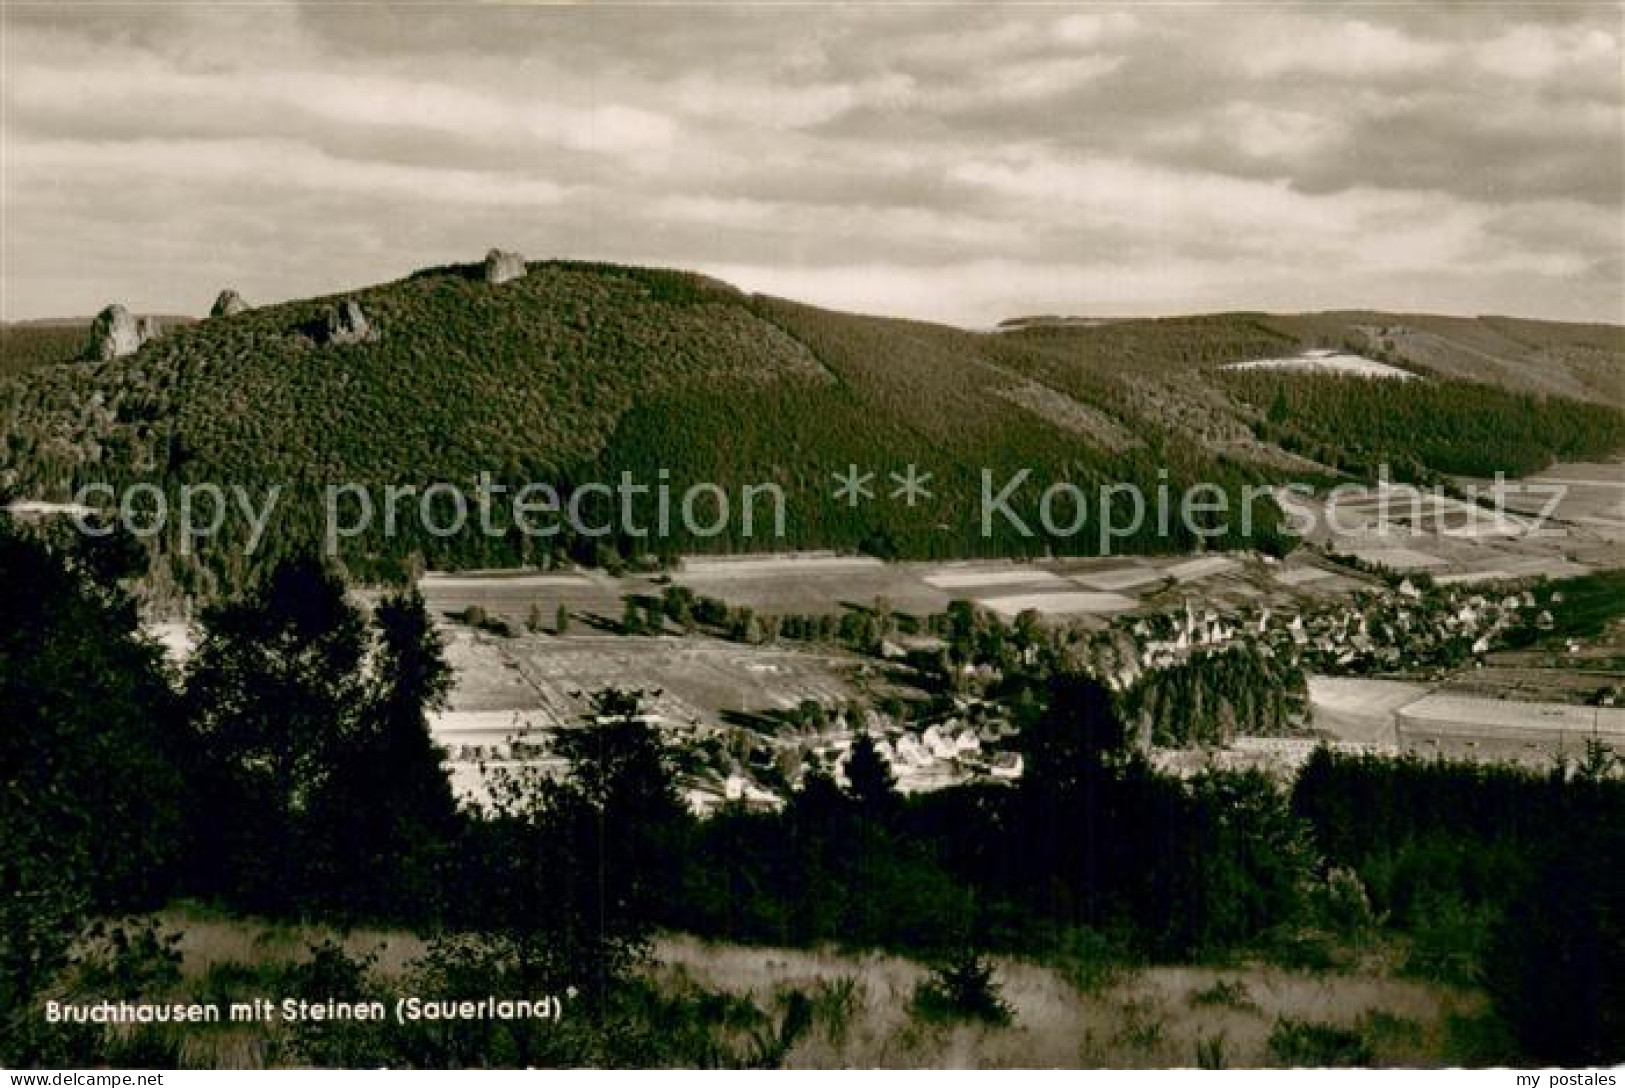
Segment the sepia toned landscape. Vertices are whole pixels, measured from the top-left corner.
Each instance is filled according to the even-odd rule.
[[[22,5],[0,11],[0,1043],[0,1065],[29,1069],[1084,1068],[1606,1069],[1625,1060],[1625,698],[1625,84],[1618,5],[1375,8],[876,5],[869,8]]]

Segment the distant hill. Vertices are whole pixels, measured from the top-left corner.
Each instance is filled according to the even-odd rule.
[[[1625,373],[1625,330],[1487,318],[1476,321],[1368,314],[1282,316],[1242,313],[1096,324],[1036,322],[994,333],[838,312],[741,292],[706,277],[668,270],[545,261],[511,283],[487,285],[475,265],[433,269],[340,296],[294,301],[180,327],[132,356],[103,363],[70,362],[64,330],[13,326],[0,330],[9,355],[0,389],[0,487],[34,498],[65,498],[83,480],[285,484],[308,502],[323,483],[472,483],[482,469],[510,482],[616,480],[623,469],[648,482],[667,469],[672,484],[777,482],[791,494],[792,539],[673,538],[656,549],[670,552],[829,546],[915,556],[1086,550],[1085,543],[976,534],[981,468],[1001,479],[1030,466],[1036,481],[1179,483],[1210,479],[1234,490],[1248,482],[1361,473],[1387,457],[1416,475],[1501,467],[1514,471],[1625,446],[1619,377]],[[387,577],[414,553],[439,566],[536,562],[544,545],[515,536],[499,541],[358,538],[347,557],[360,572]],[[1429,378],[1407,383],[1219,372],[1221,365],[1319,347],[1356,351]],[[894,501],[853,508],[829,499],[831,474],[854,464],[885,474],[912,463],[934,473],[934,501],[912,509]],[[242,576],[242,561],[208,551],[201,559],[161,558],[182,582],[213,586]],[[329,344],[322,329],[342,300],[358,303],[375,338]],[[315,509],[305,505],[275,530],[272,553],[316,534]],[[1127,547],[1173,551],[1196,546],[1194,538],[1145,536]],[[590,558],[605,542],[558,540],[550,546]],[[655,545],[622,538],[606,544],[629,554]]]
[[[47,318],[5,323],[0,323],[0,379],[41,367],[79,361],[84,358],[89,340],[93,317]],[[162,329],[167,330],[195,322],[196,318],[179,315],[154,315]]]
[[[1033,328],[1086,327],[1108,324],[1123,319],[1104,317],[1093,317],[1050,315],[1033,315],[1006,319],[997,324],[998,331],[1014,331]]]
[[[1556,395],[1625,407],[1625,326],[1553,322],[1494,316],[1462,317],[1353,311],[1257,316],[1267,327],[1307,347],[1338,348],[1383,359],[1396,365],[1445,377],[1497,385],[1514,391]],[[997,327],[1000,332],[1079,329],[1112,325],[1140,326],[1146,319],[1061,315],[1035,315],[1004,319]]]
[[[0,324],[0,379],[21,374],[40,367],[71,362],[82,357],[89,335],[90,321],[86,318]]]
[[[1346,346],[1380,354],[1386,361],[1450,378],[1498,385],[1515,391],[1555,395],[1625,407],[1625,326],[1552,322],[1497,316],[1457,317],[1348,311],[1271,318],[1276,328],[1305,340],[1321,340],[1325,346]]]

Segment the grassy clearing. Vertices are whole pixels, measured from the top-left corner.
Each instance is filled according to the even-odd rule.
[[[1120,967],[1096,985],[1079,987],[1060,970],[1016,960],[993,958],[994,980],[1011,1016],[1007,1026],[976,1018],[921,1016],[914,996],[934,979],[932,968],[900,957],[829,950],[756,949],[673,937],[661,942],[659,974],[761,1001],[786,991],[840,985],[848,995],[838,1036],[815,1030],[788,1051],[786,1065],[807,1068],[874,1067],[1273,1067],[1320,1056],[1313,1048],[1327,1032],[1368,1051],[1376,1066],[1441,1066],[1490,1060],[1474,1033],[1483,1015],[1483,1000],[1473,992],[1395,976],[1377,961],[1343,973],[1296,971],[1254,963],[1220,967]],[[1271,1047],[1282,1023],[1307,1026],[1308,1044],[1295,1037]],[[1343,1057],[1348,1051],[1324,1048],[1327,1059]]]
[[[1471,991],[1396,975],[1379,957],[1340,972],[1294,970],[1251,962],[1212,967],[1101,967],[1100,956],[1071,955],[1102,969],[1084,972],[1000,957],[979,960],[993,1003],[971,1011],[952,984],[966,972],[879,953],[750,947],[672,935],[659,939],[640,994],[653,1030],[680,1013],[682,1040],[672,1041],[675,1062],[698,1051],[714,1064],[806,1068],[879,1067],[1035,1067],[1216,1068],[1348,1063],[1424,1067],[1488,1062],[1496,1056],[1481,997]],[[175,971],[145,980],[143,1000],[242,1001],[257,997],[320,997],[307,991],[321,978],[324,945],[370,964],[375,986],[394,993],[428,947],[420,937],[396,931],[303,926],[221,916],[190,905],[155,915],[160,931],[179,933]],[[303,1064],[301,1041],[288,1025],[226,1023],[128,1039],[136,1057],[146,1047],[191,1067],[265,1067]],[[87,989],[69,1000],[98,999]]]

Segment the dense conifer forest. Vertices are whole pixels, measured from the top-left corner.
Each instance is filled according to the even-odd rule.
[[[1134,483],[1145,491],[1214,482],[1239,505],[1246,484],[1370,475],[1384,461],[1405,477],[1529,472],[1557,458],[1601,457],[1625,444],[1625,424],[1616,403],[1563,399],[1426,371],[1365,315],[1317,320],[1250,314],[1019,327],[996,333],[840,313],[741,292],[697,274],[549,261],[509,284],[486,285],[475,266],[444,266],[340,297],[296,301],[174,327],[133,355],[101,363],[71,360],[71,327],[7,326],[0,380],[0,493],[62,501],[86,483],[153,482],[171,496],[188,483],[284,490],[258,557],[244,561],[245,520],[232,516],[219,535],[186,555],[171,523],[155,543],[151,566],[158,584],[205,597],[244,583],[252,567],[321,543],[323,487],[450,484],[472,495],[482,472],[507,488],[545,481],[566,496],[588,481],[668,482],[674,492],[708,481],[736,498],[747,485],[774,484],[786,493],[786,535],[778,539],[761,523],[747,536],[736,513],[717,536],[677,531],[658,541],[618,531],[607,539],[526,536],[495,515],[503,532],[435,538],[412,516],[391,534],[376,524],[341,543],[349,571],[367,580],[400,580],[410,568],[498,566],[651,554],[832,547],[892,557],[1094,553],[1098,534],[1019,533],[1002,519],[979,531],[984,469],[999,483],[1031,468],[1033,484],[1010,504],[1031,525],[1043,486]],[[1405,384],[1221,371],[1223,364],[1337,342],[1339,337],[1425,375]],[[832,500],[832,475],[855,465],[884,475],[912,464],[932,473],[931,502],[852,505]],[[343,298],[359,303],[376,337],[345,345],[324,339],[325,318]],[[1166,534],[1153,523],[1114,544],[1116,551],[1186,551],[1203,544],[1177,524]],[[1268,502],[1250,538],[1234,530],[1205,546],[1285,548]],[[1612,339],[1567,348],[1562,326],[1552,326],[1551,348],[1608,355]]]
[[[1363,478],[1386,464],[1394,479],[1423,483],[1449,474],[1490,478],[1498,472],[1514,477],[1540,471],[1555,459],[1582,460],[1625,447],[1625,416],[1604,405],[1579,403],[1460,381],[1380,381],[1351,377],[1283,376],[1237,370],[1223,378],[1238,396],[1264,413],[1255,429],[1261,440]]]

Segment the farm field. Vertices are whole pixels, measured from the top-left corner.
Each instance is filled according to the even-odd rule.
[[[1309,566],[1302,566],[1278,571],[1275,576],[1275,580],[1283,586],[1294,587],[1338,577],[1332,572],[1320,568]]]
[[[1485,668],[1462,672],[1451,678],[1440,690],[1454,694],[1471,695],[1487,698],[1568,703],[1584,703],[1594,698],[1600,689],[1611,687],[1625,690],[1625,670],[1610,670],[1535,666],[1511,663],[1536,656],[1517,653],[1494,654]]]
[[[548,732],[581,724],[591,712],[590,694],[611,687],[644,691],[643,709],[655,726],[698,737],[794,708],[809,698],[831,708],[855,698],[863,687],[872,692],[905,691],[875,674],[872,663],[844,652],[803,646],[752,646],[706,636],[534,635],[500,636],[445,622],[440,625],[456,680],[447,707],[430,718],[431,735],[446,750],[454,794],[477,803],[485,796],[486,782],[481,766],[553,766],[553,760],[513,746],[544,742]]]
[[[1305,504],[1316,522],[1308,540],[1335,553],[1345,554],[1404,573],[1427,573],[1441,584],[1471,584],[1542,577],[1560,579],[1625,566],[1625,521],[1619,509],[1625,498],[1625,464],[1559,464],[1534,477],[1506,482],[1503,514],[1445,496],[1408,492],[1404,489],[1344,489],[1333,505],[1321,500]],[[1488,500],[1493,481],[1461,480],[1462,487],[1475,488]]]
[[[1334,505],[1337,518],[1336,531],[1347,533],[1431,534],[1472,539],[1523,536],[1533,531],[1532,519],[1481,507],[1452,497],[1427,493],[1402,487],[1377,487],[1340,499]]]
[[[545,619],[551,624],[560,605],[579,617],[602,617],[607,623],[621,616],[623,594],[641,590],[598,571],[583,570],[553,573],[496,573],[426,574],[418,583],[430,613],[443,617],[475,606],[518,627],[526,621],[533,605],[545,609]]]
[[[1225,556],[1205,556],[1176,563],[1166,569],[1166,574],[1181,582],[1189,582],[1199,580],[1212,575],[1235,570],[1238,566],[1237,561]]]
[[[1362,582],[1302,551],[1276,564],[1245,554],[886,563],[869,556],[816,552],[750,556],[689,556],[667,574],[631,574],[618,579],[596,570],[428,574],[419,583],[431,610],[444,618],[473,605],[517,628],[535,614],[550,628],[561,605],[588,628],[615,629],[628,595],[658,596],[668,583],[764,614],[835,615],[881,602],[894,612],[922,616],[941,611],[954,599],[969,599],[1009,616],[1028,606],[1061,622],[1090,623],[1132,608],[1161,606],[1184,592],[1218,604],[1258,600],[1273,604],[1346,593]],[[1564,578],[1625,565],[1625,519],[1620,536],[1611,535],[1609,515],[1625,496],[1617,483],[1625,464],[1555,465],[1532,481],[1571,481],[1550,522],[1534,531],[1530,517],[1491,512],[1449,497],[1424,496],[1419,504],[1407,495],[1345,489],[1332,511],[1323,502],[1300,499],[1316,520],[1307,542],[1400,572],[1427,573],[1445,585],[1537,577]],[[1538,488],[1508,490],[1508,508],[1531,501]]]
[[[1278,561],[1246,553],[888,564],[872,557],[820,552],[754,556],[692,556],[667,574],[637,573],[618,578],[594,569],[439,573],[423,576],[419,586],[446,639],[456,678],[450,704],[432,723],[436,738],[451,752],[453,779],[464,796],[478,790],[477,762],[503,753],[512,738],[578,723],[587,710],[586,694],[612,685],[649,691],[648,710],[662,726],[707,730],[795,707],[808,698],[830,705],[885,684],[863,658],[799,643],[753,646],[707,637],[624,636],[619,629],[628,596],[658,597],[671,583],[763,615],[831,615],[882,604],[893,612],[920,616],[941,612],[956,598],[973,601],[1009,621],[1028,609],[1050,623],[1095,628],[1124,613],[1179,610],[1188,602],[1212,608],[1268,607],[1285,611],[1375,585],[1373,577],[1325,561],[1309,548]],[[1378,532],[1359,518],[1375,513],[1376,495],[1350,499],[1346,514],[1367,531],[1325,539],[1322,546],[1396,571],[1426,573],[1442,584],[1471,584],[1540,576],[1563,578],[1625,564],[1625,549],[1572,518],[1549,534],[1467,535],[1455,532]],[[1394,712],[1428,690],[1391,681],[1317,678],[1310,684],[1315,727],[1337,743],[1392,747]],[[1592,679],[1563,678],[1549,651],[1510,660],[1469,683],[1466,693],[1560,702],[1583,700],[1602,661],[1590,663]],[[1596,511],[1612,466],[1554,466],[1550,478],[1590,481],[1561,513]],[[170,621],[151,628],[174,660],[184,659],[192,632]],[[490,633],[458,620],[470,606],[507,625],[513,637]],[[553,634],[560,609],[571,617],[568,634]],[[1459,513],[1463,503],[1441,499],[1441,510]]]
[[[1117,593],[1069,591],[1065,592],[1019,594],[985,599],[982,603],[1006,619],[1010,619],[1030,609],[1044,616],[1096,615],[1110,614],[1130,610],[1136,606],[1136,601]]]
[[[799,646],[752,646],[704,636],[530,635],[508,638],[448,625],[445,630],[449,658],[458,676],[450,706],[437,722],[436,731],[484,727],[503,714],[519,714],[538,727],[555,728],[579,723],[589,708],[586,694],[609,687],[631,687],[646,691],[645,710],[662,726],[719,725],[725,713],[757,713],[791,709],[808,697],[830,703],[855,696],[854,676],[873,667],[860,658],[832,650],[814,650]]]
[[[1155,568],[1143,564],[1115,569],[1111,569],[1090,573],[1081,573],[1075,576],[1075,580],[1084,585],[1098,590],[1111,591],[1133,590],[1156,583],[1166,576]]]
[[[1520,482],[1527,486],[1510,491],[1505,504],[1512,510],[1537,513],[1546,505],[1555,488],[1561,488],[1562,494],[1552,516],[1582,531],[1619,545],[1625,545],[1625,462],[1557,464]]]
[[[922,580],[933,587],[948,591],[1024,585],[1048,586],[1065,585],[1064,578],[1041,567],[1029,570],[945,570],[940,573],[923,575]]]
[[[793,709],[810,699],[831,707],[863,694],[917,696],[865,657],[797,642],[753,646],[701,634],[626,636],[619,629],[626,596],[659,596],[667,579],[644,573],[615,578],[597,570],[430,574],[419,585],[443,638],[455,679],[449,702],[430,722],[434,737],[448,752],[454,787],[461,797],[483,792],[479,764],[510,759],[514,742],[580,723],[589,710],[588,694],[610,687],[643,689],[646,710],[660,726],[704,733]],[[1216,606],[1281,605],[1344,591],[1365,581],[1324,569],[1303,555],[1279,564],[1252,555],[885,565],[869,558],[815,555],[748,559],[692,557],[668,580],[763,613],[836,613],[885,601],[892,610],[921,616],[943,610],[956,598],[972,599],[1009,621],[1029,608],[1051,622],[1095,626],[1126,610],[1178,608],[1188,599]],[[196,630],[171,620],[148,626],[175,662],[184,662]],[[461,620],[470,606],[505,624],[510,634],[495,633]],[[554,633],[560,607],[572,617],[567,634]],[[539,631],[526,625],[539,616]]]
[[[740,558],[690,557],[668,575],[633,574],[616,580],[596,570],[541,574],[428,574],[419,583],[431,611],[442,618],[456,616],[471,604],[518,627],[535,611],[549,628],[561,604],[588,628],[610,628],[618,624],[628,595],[658,596],[668,583],[764,614],[834,615],[882,602],[893,612],[923,616],[944,611],[954,599],[970,600],[1011,617],[1026,607],[1056,618],[1080,620],[1160,603],[1170,591],[1249,600],[1268,589],[1280,593],[1282,600],[1342,591],[1350,585],[1335,572],[1296,557],[1284,566],[1250,555],[1149,557],[960,563],[884,563],[863,557],[813,557]],[[1288,569],[1306,572],[1276,583],[1271,574]]]
[[[1407,573],[1427,570],[1447,565],[1447,560],[1439,556],[1419,549],[1383,544],[1370,544],[1361,542],[1338,548],[1341,553],[1353,555],[1364,562],[1375,564],[1391,570]]]
[[[1430,690],[1429,685],[1371,678],[1312,675],[1308,679],[1311,725],[1315,731],[1339,742],[1375,745],[1393,750],[1397,744],[1395,716],[1399,709],[1425,696]]]

